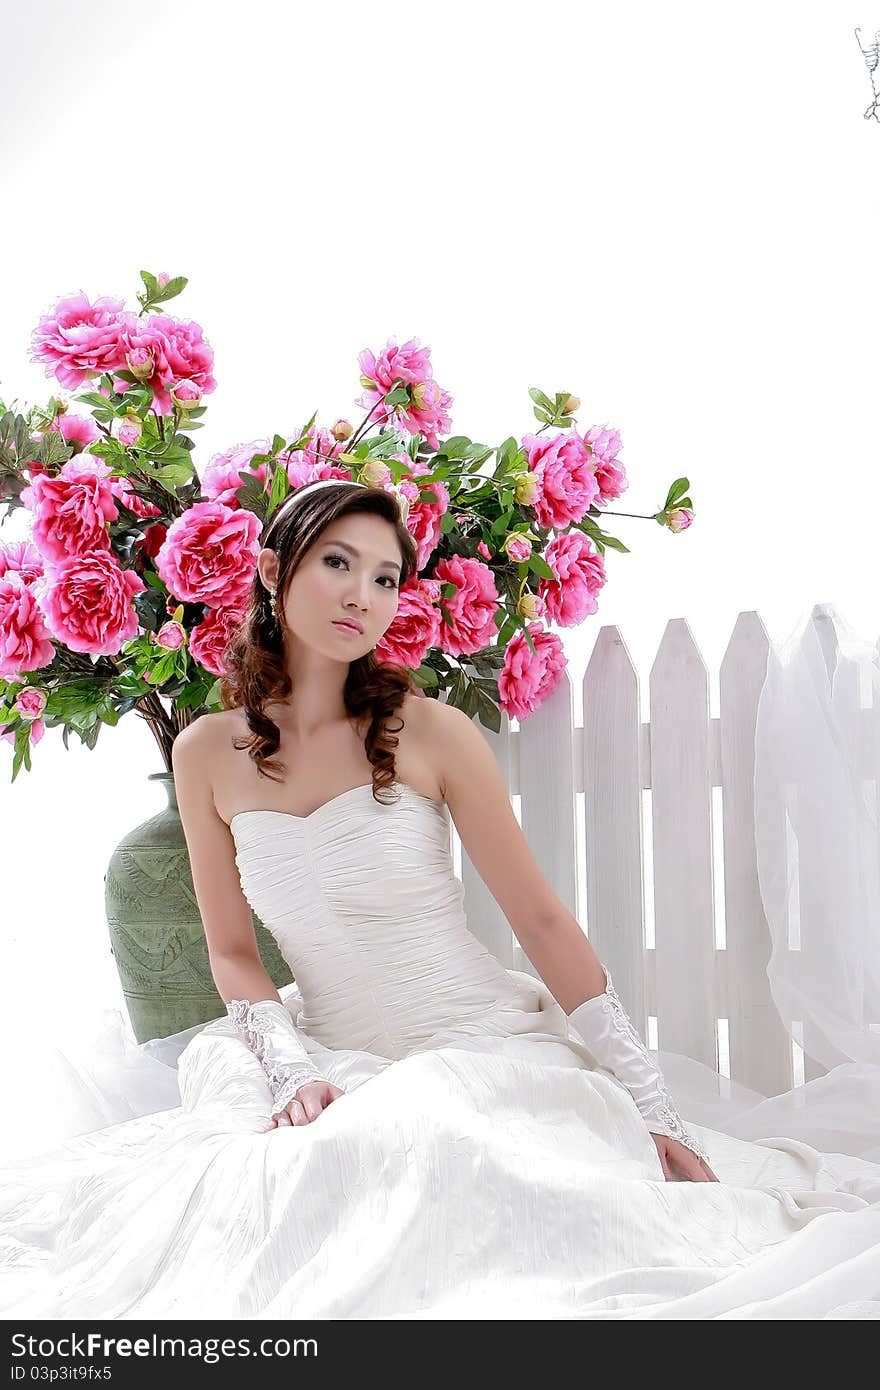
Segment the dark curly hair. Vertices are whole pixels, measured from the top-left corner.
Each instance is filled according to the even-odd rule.
[[[280,743],[280,730],[264,709],[269,701],[283,701],[292,691],[292,681],[285,664],[283,632],[275,619],[271,597],[256,571],[246,616],[225,650],[226,673],[221,680],[221,697],[224,708],[243,708],[250,736],[233,744],[239,750],[247,749],[260,774],[281,782],[286,768],[276,756]],[[377,487],[365,487],[341,478],[337,485],[316,488],[298,502],[294,493],[278,508],[262,530],[260,547],[273,549],[278,557],[277,610],[283,612],[284,598],[294,573],[326,527],[341,516],[359,513],[371,513],[388,521],[395,529],[400,545],[402,564],[399,583],[401,587],[417,572],[417,543],[405,524],[395,495]],[[372,651],[351,662],[342,691],[347,714],[359,720],[369,711],[371,721],[363,746],[373,769],[373,797],[380,802],[377,791],[389,790],[395,778],[395,750],[400,742],[396,735],[406,725],[401,715],[398,730],[391,732],[386,725],[414,687],[409,669],[392,663],[379,663]]]

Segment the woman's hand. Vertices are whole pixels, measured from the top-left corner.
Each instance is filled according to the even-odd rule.
[[[706,1162],[684,1145],[668,1136],[651,1132],[651,1136],[658,1151],[664,1175],[666,1181],[686,1180],[695,1181],[720,1181]]]
[[[314,1081],[301,1086],[298,1090],[294,1099],[281,1111],[273,1114],[269,1123],[263,1132],[282,1127],[307,1124],[316,1119],[323,1109],[339,1097],[345,1094],[343,1090],[326,1081]]]

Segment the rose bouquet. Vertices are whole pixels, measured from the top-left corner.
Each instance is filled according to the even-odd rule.
[[[176,732],[207,710],[219,708],[225,649],[243,619],[265,523],[291,490],[319,478],[352,479],[396,492],[418,547],[418,573],[400,590],[398,612],[375,652],[377,660],[401,664],[424,693],[446,698],[497,732],[502,711],[523,721],[549,696],[567,663],[560,640],[547,626],[573,627],[597,611],[606,549],[629,550],[601,526],[607,506],[628,487],[617,431],[594,425],[581,433],[575,425],[576,396],[530,389],[538,429],[493,447],[450,432],[452,396],[435,382],[429,352],[414,340],[359,354],[362,422],[356,427],[341,417],[329,429],[316,427],[316,414],[289,438],[278,434],[217,453],[199,477],[192,456],[206,396],[214,390],[213,353],[198,324],[169,316],[162,307],[184,289],[187,280],[144,272],[137,314],[115,298],[66,297],[41,319],[33,332],[32,355],[88,413],[75,413],[62,397],[21,413],[0,403],[0,504],[30,512],[28,539],[0,544],[0,737],[14,745],[13,781],[47,727],[61,726],[65,748],[71,729],[92,748],[102,727],[133,710],[149,723],[169,771]],[[686,477],[672,483],[662,508],[649,518],[677,533],[690,525],[693,513]]]

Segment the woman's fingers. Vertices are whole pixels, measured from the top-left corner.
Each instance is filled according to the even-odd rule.
[[[665,1151],[662,1146],[657,1145],[657,1150],[659,1155],[664,1176],[666,1181],[672,1181],[673,1179]]]
[[[344,1090],[327,1083],[307,1083],[298,1094],[301,1098],[294,1098],[284,1110],[273,1115],[264,1132],[279,1127],[307,1124],[315,1120],[332,1101],[345,1094]]]

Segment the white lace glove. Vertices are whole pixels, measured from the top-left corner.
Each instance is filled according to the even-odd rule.
[[[686,1131],[659,1069],[639,1037],[614,988],[606,967],[606,991],[589,999],[572,1011],[568,1019],[598,1063],[610,1071],[630,1092],[650,1132],[664,1135],[679,1142],[708,1163],[708,1155],[700,1143]]]
[[[295,1096],[300,1087],[312,1081],[326,1081],[309,1058],[288,1011],[282,1002],[270,999],[260,1001],[232,1000],[227,1003],[227,1012],[243,1039],[260,1061],[266,1074],[273,1097],[273,1116],[281,1113]]]

